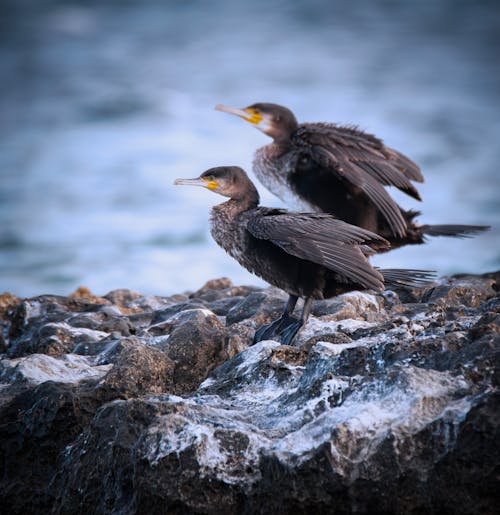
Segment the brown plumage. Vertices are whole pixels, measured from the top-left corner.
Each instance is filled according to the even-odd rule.
[[[394,186],[415,199],[422,200],[413,182],[423,182],[423,177],[417,164],[399,152],[384,145],[381,140],[354,127],[342,126],[330,123],[307,123],[299,124],[290,109],[275,104],[257,103],[242,110],[220,105],[217,109],[237,115],[254,125],[272,138],[272,143],[257,150],[254,161],[254,173],[264,186],[283,200],[299,206],[301,210],[310,210],[330,213],[343,220],[381,235],[391,243],[391,248],[414,243],[423,243],[425,235],[466,236],[487,229],[483,226],[449,225],[432,226],[417,224],[414,219],[419,213],[415,211],[405,211],[390,196],[384,186]]]
[[[282,209],[259,207],[259,196],[257,190],[244,171],[237,167],[217,167],[206,171],[198,179],[177,179],[176,184],[196,185],[205,187],[217,193],[229,197],[228,201],[214,207],[211,214],[211,233],[216,242],[245,268],[273,285],[286,291],[290,297],[283,316],[277,321],[260,329],[256,334],[256,341],[278,337],[284,343],[291,343],[299,329],[306,321],[309,314],[312,299],[328,298],[348,291],[370,289],[382,291],[385,284],[414,287],[429,279],[428,273],[408,270],[378,270],[371,266],[367,258],[374,248],[388,247],[388,243],[381,237],[368,231],[341,221],[328,214],[316,213],[292,213]],[[306,299],[301,319],[292,318],[292,312],[299,297]]]

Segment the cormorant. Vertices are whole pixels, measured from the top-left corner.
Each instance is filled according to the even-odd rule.
[[[272,138],[274,142],[257,150],[252,167],[257,178],[267,189],[289,205],[299,206],[301,210],[331,213],[340,219],[378,234],[389,240],[392,249],[408,244],[424,243],[424,236],[450,236],[465,237],[489,229],[485,226],[467,225],[419,225],[414,220],[420,213],[416,211],[402,209],[390,196],[384,186],[394,186],[415,199],[422,200],[412,181],[422,183],[424,179],[417,164],[399,152],[384,145],[381,140],[354,127],[337,125],[332,123],[298,123],[294,115],[288,108],[273,103],[257,103],[243,109],[220,105],[216,109],[241,117]]]
[[[372,248],[388,247],[389,243],[380,236],[358,227],[343,222],[328,214],[318,213],[294,213],[281,209],[259,207],[259,193],[243,169],[235,166],[209,168],[196,179],[177,179],[174,184],[203,186],[230,199],[211,210],[211,233],[215,241],[230,255],[248,270],[289,294],[289,299],[283,314],[277,321],[262,327],[255,334],[254,343],[263,339],[280,338],[283,344],[290,344],[309,316],[312,300],[332,297],[349,291],[371,289],[380,291],[385,288],[383,282],[412,287],[425,283],[430,276],[427,272],[404,270],[377,270],[368,263],[367,255],[373,253]],[[299,297],[304,298],[304,305],[300,319],[294,318],[292,314]]]

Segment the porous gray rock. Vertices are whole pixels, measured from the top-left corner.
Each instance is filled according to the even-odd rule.
[[[121,348],[112,367],[97,385],[102,397],[110,400],[135,398],[146,393],[160,393],[172,390],[174,377],[175,364],[165,353],[158,349],[150,346],[141,344],[137,338],[130,338],[120,342]]]
[[[257,328],[262,325],[270,322],[282,314],[285,302],[289,296],[283,292],[275,288],[268,288],[267,290],[251,292],[232,308],[227,314],[226,318],[228,325],[247,320],[252,320]]]
[[[195,390],[213,368],[227,359],[225,344],[226,332],[225,328],[214,313],[206,309],[189,309],[179,313],[162,324],[169,327],[169,336],[164,346],[165,353],[175,363],[175,367],[172,387],[170,391],[177,393],[184,393]]]
[[[251,347],[254,329],[279,315],[287,296],[277,290],[233,286],[227,278],[211,281],[195,292],[165,297],[147,297],[122,289],[98,298],[82,287],[70,297],[45,296],[22,300],[6,294],[0,296],[0,321],[2,330],[0,370],[0,495],[5,513],[102,514],[378,513],[391,514],[492,514],[497,512],[497,477],[499,462],[499,396],[498,391],[500,311],[498,273],[442,279],[422,290],[354,293],[315,303],[312,316],[293,347],[266,340]]]

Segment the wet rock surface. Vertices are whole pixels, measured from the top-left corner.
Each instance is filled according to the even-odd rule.
[[[315,303],[308,324],[293,347],[269,340],[250,347],[255,329],[280,314],[286,296],[278,290],[234,286],[227,278],[210,281],[196,292],[164,297],[148,297],[126,290],[117,290],[99,298],[83,287],[69,297],[45,296],[22,300],[8,294],[0,295],[0,496],[4,513],[105,514],[299,513],[480,514],[497,513],[500,405],[498,392],[500,299],[497,274],[443,278],[430,287],[410,292],[354,293]]]

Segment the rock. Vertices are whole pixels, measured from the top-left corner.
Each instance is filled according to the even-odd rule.
[[[295,347],[267,340],[251,346],[255,329],[280,315],[288,296],[273,288],[261,289],[233,286],[228,279],[211,280],[195,293],[163,297],[145,297],[127,290],[116,290],[100,298],[81,288],[70,297],[44,296],[22,300],[8,297],[0,318],[4,337],[0,373],[0,495],[5,513],[101,514],[226,513],[330,513],[445,514],[496,513],[499,454],[499,404],[498,385],[500,329],[499,273],[441,279],[436,286],[408,292],[354,293],[315,303],[309,323],[300,333]]]
[[[34,384],[38,384],[53,380],[62,383],[76,383],[85,379],[97,379],[104,375],[110,369],[111,365],[94,365],[93,359],[75,354],[66,354],[57,358],[41,354],[33,354],[26,357],[14,359],[4,359],[0,360],[0,381],[7,382],[25,381]]]
[[[495,295],[495,291],[493,287],[495,283],[495,279],[484,277],[477,278],[471,276],[450,281],[451,280],[443,280],[442,284],[430,289],[425,295],[423,299],[426,302],[446,306],[458,305],[460,306],[477,307],[485,300]]]
[[[173,385],[175,364],[164,352],[141,343],[136,339],[132,338],[121,342],[123,347],[110,371],[99,383],[98,387],[106,399],[128,399],[141,396],[147,393],[159,393],[172,390]]]
[[[15,307],[21,302],[19,298],[7,292],[0,295],[0,317],[3,318],[9,311]]]
[[[210,305],[211,309],[216,315],[221,316],[226,316],[232,308],[241,303],[245,298],[241,296],[232,296],[232,297],[216,299]]]
[[[248,320],[230,325],[227,329],[227,345],[226,347],[228,358],[234,357],[237,354],[248,348],[252,344],[255,332],[254,323]]]
[[[207,376],[210,371],[227,359],[225,342],[226,338],[226,330],[215,314],[205,309],[185,310],[168,321],[172,326],[168,340],[164,349],[168,357],[175,362],[174,383],[172,391],[176,393],[182,393],[193,391]]]
[[[9,329],[9,324],[7,321],[8,317],[19,304],[21,300],[15,296],[6,292],[0,295],[0,354],[7,352],[8,345],[3,334],[7,334]]]
[[[234,286],[228,278],[222,278],[209,281],[201,288],[190,296],[190,298],[197,298],[207,302],[213,302],[213,301],[226,299],[237,296],[238,297],[246,296],[253,291],[259,291],[259,289],[255,287],[245,286]]]
[[[252,292],[248,295],[240,302],[233,307],[227,314],[226,320],[227,326],[247,319],[253,319],[256,328],[272,321],[281,315],[283,311],[285,303],[288,297],[284,292],[274,288],[269,288],[268,290]]]
[[[88,418],[83,418],[74,386],[69,384],[48,381],[19,393],[1,409],[0,420],[0,461],[2,469],[2,476],[0,480],[0,493],[2,500],[2,510],[12,514],[33,513],[49,513],[55,501],[54,492],[49,486],[56,474],[60,458],[84,430],[83,423],[88,422]]]
[[[90,319],[95,318],[94,327],[101,326],[99,311],[103,305],[78,298],[51,296],[42,296],[25,300],[18,305],[11,317],[8,318],[7,327],[8,332],[6,341],[7,353],[12,357],[18,357],[33,353],[42,353],[56,356],[72,351],[77,344],[83,341],[95,341],[108,335],[106,331],[74,326],[75,319],[72,324],[66,323],[77,314],[85,313],[86,321],[85,326],[91,324]]]
[[[38,325],[38,320],[35,324],[31,324],[33,331],[27,332],[28,338],[24,337],[16,339],[8,349],[8,354],[15,357],[33,353],[42,353],[54,356],[58,356],[73,351],[76,346],[80,344],[87,344],[96,342],[108,336],[108,332],[103,331],[71,326],[65,322],[63,318],[57,321],[50,321],[42,325]]]
[[[103,304],[110,304],[110,302],[105,298],[94,295],[88,288],[84,286],[79,286],[73,293],[68,296],[68,298],[73,299],[84,299],[94,303]]]
[[[181,302],[164,309],[155,312],[151,321],[151,325],[147,328],[148,334],[162,333],[165,327],[169,325],[169,321],[177,314],[185,311],[199,309],[206,309],[206,305],[203,301],[197,300],[190,300],[186,302]]]
[[[189,297],[199,297],[205,294],[210,292],[212,294],[217,291],[226,289],[234,287],[230,279],[226,277],[221,278],[207,281],[202,287]]]
[[[307,339],[303,337],[302,339],[301,348],[309,351],[316,343],[321,342],[327,342],[337,344],[341,344],[349,342],[353,340],[346,334],[342,332],[339,331],[335,332],[323,332],[314,336],[312,336]]]
[[[130,312],[136,310],[135,302],[139,300],[142,296],[138,293],[125,289],[117,289],[119,290],[114,290],[105,295],[105,298],[110,301],[112,305],[119,307],[124,312]]]
[[[119,310],[119,312],[126,315],[130,315],[136,313],[141,313],[149,311],[155,311],[167,306],[181,302],[189,297],[185,296],[187,295],[179,294],[169,297],[147,296],[143,296],[138,293],[124,289],[114,290],[105,295],[105,299],[111,301],[112,305]]]
[[[339,321],[347,319],[359,319],[368,321],[376,319],[377,315],[381,313],[384,303],[384,299],[380,296],[378,296],[364,292],[351,292],[334,298],[321,301],[315,304],[312,311],[313,315],[320,317],[327,321]]]

